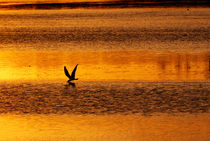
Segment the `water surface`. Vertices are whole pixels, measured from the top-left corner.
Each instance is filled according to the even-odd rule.
[[[89,50],[93,51],[98,50],[134,50],[139,49],[160,50],[164,50],[166,49],[178,51],[182,50],[189,51],[204,51],[209,50],[209,36],[210,31],[209,24],[209,8],[193,8],[189,10],[182,8],[145,8],[141,9],[125,9],[95,10],[28,10],[6,11],[0,11],[0,47],[7,50],[10,49],[26,50],[30,49],[37,50],[58,50],[85,51]]]
[[[0,139],[5,140],[112,140],[136,141],[143,140],[196,140],[209,141],[209,133],[210,121],[209,117],[210,89],[210,59],[209,40],[210,35],[209,20],[210,16],[209,8],[192,8],[188,10],[184,8],[149,8],[145,9],[125,9],[53,10],[34,10],[0,11]],[[67,85],[67,79],[62,68],[66,65],[70,72],[79,63],[76,75],[79,79],[74,85]]]
[[[57,140],[107,140],[114,141],[118,140],[127,141],[133,140],[132,141],[146,140],[150,141],[155,140],[159,141],[166,140],[174,141],[181,140],[187,140],[194,141],[198,140],[207,141],[209,140],[209,128],[210,130],[209,115],[207,114],[199,114],[195,115],[188,114],[184,115],[179,115],[175,116],[169,115],[144,116],[134,115],[107,115],[103,116],[87,115],[29,115],[4,115],[0,117],[0,127],[5,130],[0,130],[0,137],[8,141],[17,140]]]
[[[93,51],[85,52],[73,51],[66,52],[68,51],[4,51],[0,52],[1,65],[0,76],[0,81],[45,81],[63,81],[69,79],[64,74],[64,66],[68,66],[67,67],[71,73],[76,64],[79,64],[76,74],[79,80],[86,81],[162,81],[210,81],[210,52],[204,52],[200,53],[198,52],[194,53],[167,51],[162,52],[143,50],[137,50],[135,51]]]

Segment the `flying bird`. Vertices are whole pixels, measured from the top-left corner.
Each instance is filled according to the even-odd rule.
[[[66,82],[70,83],[70,81],[77,80],[79,79],[77,78],[75,78],[75,73],[77,69],[78,64],[77,64],[71,74],[71,76],[69,73],[66,67],[65,65],[64,67],[64,69],[65,75],[70,79]]]

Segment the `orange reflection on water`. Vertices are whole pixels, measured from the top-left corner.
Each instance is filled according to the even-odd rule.
[[[210,81],[210,62],[209,53],[183,53],[165,52],[159,53],[152,51],[109,51],[87,52],[73,52],[61,51],[57,52],[49,51],[2,51],[0,54],[0,80],[43,80],[63,80],[67,79],[63,71],[63,66],[67,66],[70,72],[76,64],[79,64],[77,74],[76,74],[79,79],[84,81],[91,80],[102,81],[100,80],[135,81]]]
[[[172,141],[183,140],[187,141],[198,140],[207,141],[210,137],[209,131],[210,129],[209,120],[210,122],[209,114],[186,115],[170,116],[165,114],[157,116],[125,115],[59,115],[0,115],[0,126],[2,130],[0,130],[0,136],[2,140],[69,140],[88,140],[105,140],[114,141],[119,140],[126,141],[130,140],[135,141],[144,140],[151,141],[155,140],[157,141],[168,140]]]

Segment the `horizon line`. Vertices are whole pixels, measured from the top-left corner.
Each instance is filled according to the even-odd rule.
[[[92,2],[76,2],[52,3],[31,3],[11,4],[6,4],[5,6],[5,1],[3,5],[2,6],[0,2],[0,9],[16,10],[23,9],[68,9],[87,8],[133,8],[160,7],[210,7],[210,4],[205,0],[200,2],[200,3],[193,1],[178,1],[180,2],[174,1],[167,1],[161,0],[157,2],[147,1],[148,2],[127,1],[112,1]]]

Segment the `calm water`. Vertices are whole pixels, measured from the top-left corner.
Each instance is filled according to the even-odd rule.
[[[121,140],[125,141],[154,140],[190,140],[196,140],[208,141],[210,137],[210,116],[209,112],[210,102],[210,30],[209,26],[210,12],[209,8],[179,9],[148,9],[88,10],[42,10],[0,11],[0,131],[0,140],[7,140]],[[66,85],[67,78],[62,70],[64,65],[71,71],[76,64],[79,64],[77,72],[78,81],[73,85]]]

